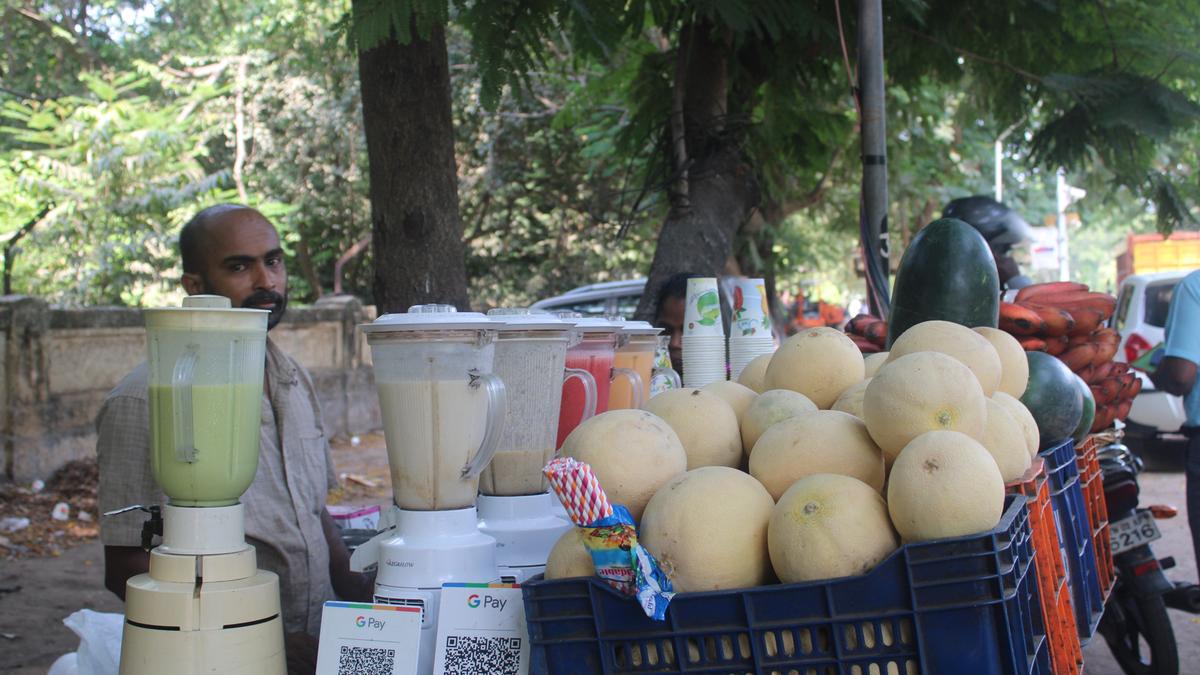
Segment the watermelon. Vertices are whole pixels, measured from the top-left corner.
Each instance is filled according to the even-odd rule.
[[[986,241],[978,231],[963,221],[953,218],[942,218],[931,223],[916,234],[905,252],[897,272],[889,317],[888,347],[911,326],[930,320],[946,320],[971,328],[983,326],[997,328],[1000,304],[999,280],[994,257]]]
[[[1095,420],[1096,410],[1095,400],[1089,385],[1080,377],[1077,374],[1075,378],[1077,387],[1080,391],[1082,398],[1083,407],[1080,421],[1072,436],[1077,446],[1083,443],[1090,431]]]
[[[1059,444],[1073,435],[1080,424],[1083,413],[1083,397],[1076,382],[1077,376],[1064,364],[1056,358],[1043,352],[1027,352],[1026,357],[1029,364],[1029,382],[1025,392],[1020,399],[1030,411],[1038,425],[1040,440],[1039,449],[1044,450]]]

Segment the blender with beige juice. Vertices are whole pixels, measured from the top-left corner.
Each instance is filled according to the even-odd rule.
[[[504,381],[508,397],[507,418],[499,448],[481,477],[478,505],[480,530],[495,538],[502,582],[520,583],[542,572],[555,541],[572,525],[555,515],[558,502],[549,492],[541,469],[554,457],[562,389],[568,381],[577,380],[584,392],[583,417],[594,415],[596,404],[596,381],[587,370],[565,367],[567,348],[579,339],[571,324],[552,315],[521,308],[502,308],[489,311],[487,316],[498,325],[494,371]]]
[[[504,383],[493,371],[498,326],[480,313],[459,313],[449,305],[417,305],[402,313],[385,315],[362,327],[370,346],[392,477],[394,507],[381,515],[380,534],[356,549],[351,559],[351,570],[363,571],[377,563],[375,598],[376,603],[422,607],[422,625],[418,672],[432,673],[440,589],[444,583],[487,583],[497,581],[496,540],[478,531],[475,505],[480,476],[498,447],[505,421],[507,399]]]
[[[257,569],[255,549],[245,542],[243,507],[239,499],[255,478],[258,461],[268,311],[252,309],[231,309],[228,297],[196,295],[185,298],[183,307],[144,310],[147,335],[151,466],[156,481],[169,499],[165,506],[132,506],[105,515],[139,509],[152,513],[143,532],[143,545],[149,549],[154,534],[162,534],[162,544],[151,550],[149,572],[128,579],[120,667],[121,675],[225,673],[245,675],[285,673],[285,662],[277,575]]]

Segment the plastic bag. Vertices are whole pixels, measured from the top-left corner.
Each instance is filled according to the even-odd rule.
[[[71,614],[62,622],[80,637],[80,645],[76,652],[77,658],[75,672],[79,675],[118,675],[124,618],[123,614],[113,613],[101,613],[86,609],[82,609]]]

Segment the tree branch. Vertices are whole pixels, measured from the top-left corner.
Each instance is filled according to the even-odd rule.
[[[684,115],[684,104],[686,93],[687,58],[690,51],[691,40],[689,36],[692,29],[691,24],[687,24],[681,30],[678,48],[676,52],[670,123],[670,129],[672,145],[672,160],[677,177],[671,186],[670,199],[673,207],[686,210],[690,207],[688,175],[688,152],[686,138],[686,127]]]
[[[54,207],[53,203],[43,207],[38,214],[24,224],[5,242],[4,249],[3,282],[3,295],[12,295],[12,273],[14,262],[14,254],[17,243],[42,222]]]
[[[247,199],[247,193],[243,177],[243,173],[246,160],[244,120],[244,94],[247,72],[247,57],[242,57],[239,62],[237,71],[234,126],[235,134],[235,158],[232,171],[234,182],[241,202],[245,203]]]
[[[1111,25],[1110,24],[1105,6],[1103,0],[1094,0],[1100,15],[1105,26],[1109,41],[1112,54],[1112,60],[1114,69],[1120,70],[1120,65],[1118,57],[1117,46]]]
[[[354,244],[341,255],[334,264],[334,295],[339,295],[343,294],[343,277],[342,273],[344,266],[361,253],[371,244],[373,238],[372,233],[369,233]]]
[[[1036,74],[996,59],[972,52],[963,48],[957,47],[937,38],[906,27],[901,27],[902,31],[952,51],[963,57],[1002,68],[1040,84],[1045,84],[1044,78]]]

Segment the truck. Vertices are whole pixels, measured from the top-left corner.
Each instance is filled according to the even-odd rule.
[[[1128,234],[1124,247],[1117,255],[1117,283],[1119,284],[1127,277],[1134,274],[1147,274],[1174,271],[1189,271],[1200,268],[1200,232],[1176,232],[1168,237],[1158,234]]]

